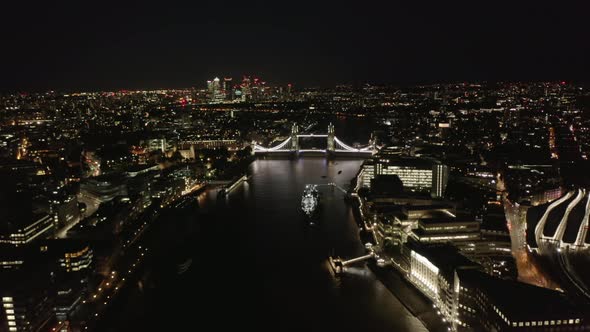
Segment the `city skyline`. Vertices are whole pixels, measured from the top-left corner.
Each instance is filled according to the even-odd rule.
[[[0,73],[0,332],[189,331],[206,329],[215,331],[536,332],[590,331],[590,50],[587,11],[583,3],[377,2],[268,2],[254,1],[198,3],[12,2],[2,7]]]
[[[252,326],[264,330],[350,330],[399,331],[510,331],[529,328],[540,332],[590,329],[590,291],[588,287],[590,179],[587,175],[590,151],[589,89],[571,82],[433,84],[402,87],[371,85],[292,89],[261,76],[224,77],[211,75],[194,89],[66,93],[0,93],[0,294],[0,331],[179,330],[214,324],[221,331]],[[232,321],[219,323],[219,313],[232,313]],[[195,320],[195,307],[203,314]]]

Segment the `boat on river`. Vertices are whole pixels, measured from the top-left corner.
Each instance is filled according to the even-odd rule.
[[[302,197],[301,204],[301,208],[304,213],[309,217],[313,217],[317,210],[319,205],[319,193],[317,185],[307,184],[309,185],[305,185],[304,191]]]

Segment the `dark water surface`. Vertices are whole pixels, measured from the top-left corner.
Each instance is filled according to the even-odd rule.
[[[321,208],[316,226],[310,227],[300,209],[301,194],[305,184],[325,184],[333,182],[346,189],[361,165],[361,160],[327,160],[323,158],[303,158],[296,160],[256,160],[249,168],[250,180],[222,199],[217,199],[217,191],[211,189],[198,197],[198,208],[167,215],[162,228],[149,241],[154,248],[151,260],[143,271],[143,290],[132,286],[113,309],[110,330],[210,330],[307,331],[355,330],[360,331],[425,331],[424,326],[364,267],[352,268],[340,279],[335,278],[328,269],[326,259],[331,253],[345,258],[364,252],[351,205],[345,202],[342,191],[321,185]],[[190,259],[193,263],[187,272],[178,275],[176,265]]]

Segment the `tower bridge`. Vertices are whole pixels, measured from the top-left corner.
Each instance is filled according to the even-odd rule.
[[[328,130],[327,134],[299,134],[299,129],[296,123],[292,125],[290,138],[289,137],[282,142],[272,147],[265,147],[253,142],[253,153],[256,154],[306,154],[305,153],[333,155],[344,154],[348,154],[368,156],[375,154],[377,150],[376,149],[374,140],[370,140],[368,145],[357,148],[352,147],[346,144],[336,137],[333,124],[328,124]],[[301,138],[326,138],[327,144],[327,149],[302,149],[299,140]]]

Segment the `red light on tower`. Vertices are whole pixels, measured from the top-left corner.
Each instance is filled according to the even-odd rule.
[[[561,85],[565,85],[566,83],[566,81],[561,81]]]

